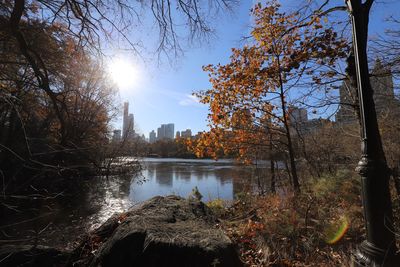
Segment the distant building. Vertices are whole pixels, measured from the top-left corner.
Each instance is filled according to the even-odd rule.
[[[342,84],[339,89],[340,101],[340,103],[338,111],[336,114],[336,122],[340,124],[352,124],[357,122],[357,119],[355,111],[360,107],[353,105],[356,103],[357,95],[357,89],[352,86],[348,80],[345,80]]]
[[[191,138],[192,136],[192,134],[191,129],[186,129],[186,130],[181,132],[181,138]]]
[[[291,135],[297,135],[305,132],[305,128],[307,127],[308,117],[307,111],[305,108],[301,108],[294,106],[290,106],[288,110],[289,116],[289,123],[290,131]]]
[[[164,134],[161,129],[161,127],[158,127],[157,129],[157,133],[156,140],[162,140],[164,138]]]
[[[152,130],[149,134],[149,143],[152,143],[156,142],[157,138],[156,134],[154,130]]]
[[[172,123],[168,123],[170,124],[166,124],[165,129],[165,138],[170,139],[174,139],[174,124]]]
[[[384,66],[379,59],[377,59],[374,66],[370,80],[372,88],[374,92],[373,96],[376,112],[379,117],[390,112],[399,112],[400,106],[400,102],[394,97],[393,75],[390,69]],[[357,119],[356,112],[358,108],[357,95],[357,88],[353,87],[348,80],[344,81],[339,89],[340,99],[340,103],[338,111],[336,115],[336,122],[340,124],[350,124],[357,123]]]
[[[157,130],[157,140],[170,139],[174,139],[174,124],[172,123],[168,123],[170,124],[162,124]]]
[[[128,130],[129,120],[129,104],[128,102],[124,102],[123,111],[123,125],[122,132],[124,136],[125,136]]]
[[[327,125],[332,122],[331,121],[327,119],[320,118],[308,119],[308,114],[307,109],[303,108],[299,108],[294,106],[291,106],[289,110],[290,125],[291,135],[306,135],[311,133],[317,131],[326,125]]]
[[[133,114],[129,114],[128,120],[129,122],[128,127],[128,131],[127,135],[129,138],[133,138],[135,136],[134,125],[134,116]]]
[[[388,104],[392,104],[391,102],[399,102],[395,98],[394,90],[393,75],[391,71],[387,66],[386,69],[378,58],[375,63],[374,69],[372,71],[372,75],[370,79],[371,85],[374,91],[374,99],[377,111],[377,114],[386,113],[387,109],[389,108]]]
[[[325,126],[332,124],[332,123],[330,120],[322,118],[316,118],[314,119],[308,120],[307,122],[303,123],[299,130],[300,130],[301,134],[307,134],[315,132],[321,129]]]
[[[294,124],[298,124],[303,123],[308,121],[307,109],[303,108],[300,108],[293,106],[289,108],[290,114],[289,113],[290,122]]]
[[[134,125],[134,116],[133,114],[129,114],[129,102],[125,102],[124,104],[123,117],[123,127],[122,138],[126,138],[130,139],[134,137],[135,136]]]
[[[117,142],[121,141],[121,130],[114,130],[113,133],[112,140],[113,142]]]
[[[180,131],[177,131],[175,137],[177,139],[179,139],[181,136]]]

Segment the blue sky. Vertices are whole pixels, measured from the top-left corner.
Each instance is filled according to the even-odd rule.
[[[207,43],[200,45],[185,46],[185,41],[181,40],[185,51],[184,56],[180,57],[171,65],[165,60],[159,64],[154,54],[142,55],[140,60],[131,55],[114,52],[113,56],[117,55],[132,62],[137,70],[133,84],[120,88],[119,99],[121,103],[126,101],[130,101],[130,112],[135,114],[135,124],[138,130],[147,137],[149,132],[158,128],[161,123],[175,123],[175,131],[190,128],[194,134],[199,131],[207,130],[207,118],[208,110],[207,106],[198,103],[191,95],[193,91],[210,88],[207,74],[201,70],[203,65],[228,62],[232,47],[240,47],[242,37],[248,35],[250,23],[250,11],[253,2],[249,0],[243,0],[234,10],[233,14],[224,15],[212,22],[215,29],[215,34]],[[371,37],[383,31],[382,22],[384,18],[393,15],[399,17],[400,3],[396,0],[389,0],[375,5],[372,14],[370,30]],[[151,31],[140,37],[147,36],[148,40],[156,42],[157,31]],[[297,1],[282,1],[284,7],[289,8],[294,6]],[[121,117],[114,122],[114,128],[121,128]],[[337,0],[332,3],[342,5],[344,1]]]
[[[120,88],[119,98],[121,102],[130,101],[130,112],[134,113],[136,126],[147,138],[149,132],[158,128],[161,123],[175,123],[175,131],[190,128],[193,133],[207,129],[207,118],[208,110],[206,106],[197,102],[192,95],[192,91],[210,88],[208,74],[202,71],[202,65],[228,62],[231,48],[240,46],[241,38],[248,33],[250,20],[249,12],[252,5],[250,1],[242,1],[241,5],[235,8],[234,13],[226,15],[212,22],[215,29],[215,33],[208,42],[201,45],[185,45],[185,40],[181,40],[185,50],[184,55],[171,64],[165,60],[160,63],[155,59],[148,58],[135,60],[131,58],[140,72],[138,82],[133,85]],[[121,118],[114,123],[116,128],[121,128]]]

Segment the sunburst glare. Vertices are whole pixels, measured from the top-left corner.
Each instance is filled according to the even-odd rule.
[[[140,75],[139,74],[139,70],[137,66],[126,60],[119,58],[112,60],[111,61],[108,66],[109,71],[110,75],[113,80],[119,87],[119,89],[125,89],[133,87],[139,82]]]

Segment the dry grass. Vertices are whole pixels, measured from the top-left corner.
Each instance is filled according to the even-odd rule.
[[[362,218],[361,200],[359,195],[360,189],[359,180],[357,176],[346,173],[340,173],[334,177],[327,177],[311,181],[303,185],[301,193],[295,194],[291,192],[279,195],[257,196],[246,195],[238,200],[222,214],[220,208],[217,208],[221,218],[221,227],[237,245],[243,261],[248,266],[350,266],[350,252],[364,237],[364,226]]]

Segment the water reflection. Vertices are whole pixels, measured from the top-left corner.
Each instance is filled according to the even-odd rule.
[[[131,177],[112,177],[106,180],[106,184],[103,184],[102,189],[98,190],[90,190],[88,194],[88,201],[85,203],[90,203],[94,200],[97,201],[98,208],[88,218],[87,222],[87,226],[90,230],[97,227],[111,216],[116,213],[127,210],[131,207],[133,203],[129,200],[128,194],[131,182]],[[100,199],[98,193],[99,191],[103,193]]]
[[[168,188],[172,187],[173,183],[174,168],[170,165],[165,165],[167,166],[158,166],[155,171],[153,176],[150,176],[148,172],[143,174],[148,180],[156,178],[155,179],[156,181],[159,186],[167,187]]]
[[[249,177],[247,183],[250,182],[251,173],[251,169],[246,167],[237,165],[232,161],[228,160],[215,162],[210,160],[191,160],[175,159],[174,161],[162,159],[146,159],[144,162],[145,168],[142,175],[146,178],[146,182],[142,184],[138,184],[133,181],[130,187],[129,199],[134,203],[143,201],[157,195],[165,195],[174,194],[186,197],[191,194],[193,188],[197,187],[203,196],[203,200],[208,201],[217,198],[232,200],[235,194],[244,189],[242,181],[244,177]]]
[[[44,199],[30,199],[25,203],[20,203],[19,207],[20,211],[15,214],[10,214],[0,219],[0,239],[15,242],[15,240],[22,240],[24,244],[29,244],[37,242],[39,244],[60,247],[64,247],[73,242],[78,236],[102,223],[113,214],[128,209],[132,204],[128,197],[129,190],[131,183],[131,177],[110,177],[108,180],[103,177],[93,177],[86,179],[77,179],[74,184],[70,184],[68,188],[64,188],[57,197]]]
[[[124,211],[134,205],[157,195],[167,195],[174,194],[186,197],[191,193],[193,188],[197,186],[205,202],[219,197],[226,200],[232,200],[237,194],[247,190],[251,190],[258,185],[254,180],[255,172],[254,168],[237,165],[232,161],[224,160],[216,162],[211,160],[152,159],[143,159],[144,169],[142,173],[135,176],[117,177],[111,177],[107,179],[103,177],[88,178],[77,183],[63,193],[62,197],[51,199],[42,203],[29,203],[27,211],[33,210],[34,215],[27,212],[19,213],[26,217],[10,217],[6,219],[0,220],[0,239],[18,239],[18,237],[33,237],[32,231],[39,232],[43,229],[38,244],[64,246],[86,231],[95,227],[107,220],[112,214]],[[8,227],[13,222],[20,222],[35,217],[40,218]],[[263,179],[264,186],[269,183],[267,179]]]

